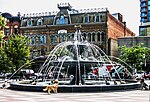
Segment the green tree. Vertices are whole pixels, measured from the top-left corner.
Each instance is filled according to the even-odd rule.
[[[121,54],[120,58],[126,62],[127,63],[133,66],[138,70],[141,70],[143,62],[144,64],[145,62],[144,61],[149,59],[150,57],[150,48],[146,47],[143,46],[143,44],[140,44],[133,46],[129,48],[125,47],[127,46],[122,46],[121,49]]]
[[[6,21],[8,20],[0,15],[0,47],[2,47],[3,39],[4,35],[5,37],[3,29],[1,28],[5,27],[7,22]]]
[[[0,72],[7,73],[7,72],[11,72],[11,68],[13,67],[12,64],[13,66],[12,61],[10,61],[5,52],[3,48],[1,46],[0,49]]]
[[[6,43],[5,42],[4,51],[5,53],[9,59],[8,61],[11,65],[11,70],[13,71],[17,70],[20,66],[28,62],[29,62],[30,51],[30,47],[26,45],[28,40],[25,36],[16,35],[12,35]]]
[[[0,27],[5,27],[6,23],[7,23],[7,19],[3,17],[0,15]]]

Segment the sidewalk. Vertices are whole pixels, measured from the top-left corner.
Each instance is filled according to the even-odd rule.
[[[88,93],[61,93],[48,95],[46,92],[31,92],[17,91],[6,89],[0,89],[0,102],[138,102],[150,102],[150,91],[132,90],[125,91],[107,92]]]
[[[16,91],[8,89],[0,89],[0,102],[30,102],[28,101],[33,102],[138,102],[150,102],[150,91],[140,90],[129,90],[127,91],[125,90],[109,92],[105,92],[87,93],[63,93],[53,94],[49,95],[45,92],[34,92],[20,91]],[[149,86],[150,84],[150,80],[145,80],[145,81]]]

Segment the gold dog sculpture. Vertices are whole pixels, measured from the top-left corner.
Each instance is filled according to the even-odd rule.
[[[54,80],[54,84],[53,85],[49,85],[45,87],[47,88],[43,89],[43,91],[48,91],[48,93],[49,95],[52,90],[54,93],[57,93],[58,85],[58,80]]]

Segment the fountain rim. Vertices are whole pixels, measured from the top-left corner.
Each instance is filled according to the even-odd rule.
[[[98,92],[111,91],[126,90],[133,90],[133,89],[135,90],[140,88],[141,86],[141,84],[137,82],[133,82],[135,83],[131,83],[116,85],[103,85],[105,84],[101,85],[59,85],[58,87],[58,91],[59,93],[72,92]],[[44,91],[42,90],[47,86],[45,85],[39,85],[25,84],[21,84],[17,82],[12,82],[11,81],[10,86],[9,88],[13,90],[24,91],[40,92]]]

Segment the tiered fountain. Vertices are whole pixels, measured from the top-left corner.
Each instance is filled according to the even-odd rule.
[[[128,71],[128,74],[130,78],[126,81],[124,77],[120,76],[119,72],[117,70],[116,63],[112,62],[106,54],[97,46],[86,41],[82,35],[80,31],[80,26],[76,26],[76,31],[72,40],[70,41],[63,42],[59,44],[52,50],[43,64],[39,69],[38,73],[43,73],[41,74],[45,76],[41,78],[41,80],[38,78],[33,81],[29,81],[25,80],[25,81],[14,82],[10,83],[10,88],[13,89],[19,90],[36,91],[42,91],[43,88],[47,85],[52,84],[52,80],[58,79],[59,81],[59,85],[58,92],[95,92],[115,90],[126,89],[132,89],[140,87],[141,86],[137,83],[133,82],[134,78],[133,80],[132,74]],[[112,67],[108,71],[107,65],[111,65]],[[108,73],[113,69],[114,69],[114,73]],[[111,74],[115,73],[115,77]],[[122,68],[126,68],[124,67],[122,66]],[[131,81],[132,79],[132,83],[130,83]]]

